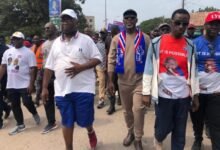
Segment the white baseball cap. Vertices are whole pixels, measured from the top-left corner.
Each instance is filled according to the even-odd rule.
[[[66,9],[63,11],[62,12],[60,16],[61,18],[63,15],[67,15],[73,18],[78,19],[76,14],[74,10],[72,9]]]
[[[12,39],[14,37],[18,38],[25,39],[24,34],[21,32],[17,31],[12,34]]]

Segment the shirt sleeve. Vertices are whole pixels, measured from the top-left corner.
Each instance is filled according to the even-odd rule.
[[[109,51],[108,58],[108,72],[115,72],[116,57],[116,52],[118,37],[118,35],[116,35],[112,40]]]
[[[55,47],[56,44],[54,43],[52,46],[49,54],[46,61],[45,68],[52,70],[54,70],[55,63],[55,59],[54,55]]]
[[[30,50],[30,56],[29,54],[28,59],[29,67],[36,67],[37,66],[36,62],[36,58],[34,53]]]
[[[1,64],[7,64],[7,51],[5,51],[3,55]]]
[[[91,40],[89,40],[88,43],[87,48],[88,46],[87,50],[88,58],[91,59],[97,59],[101,61],[102,63],[102,59],[103,59],[101,54],[95,43]]]

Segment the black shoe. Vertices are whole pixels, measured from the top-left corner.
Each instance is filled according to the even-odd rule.
[[[119,96],[117,100],[117,105],[120,106],[121,106],[121,100]]]
[[[115,96],[110,96],[109,98],[110,104],[109,109],[108,107],[107,114],[109,115],[113,114],[115,111]]]
[[[103,108],[105,105],[104,100],[99,100],[97,107],[99,109]]]
[[[141,140],[139,141],[135,140],[134,143],[135,150],[143,150],[142,141]]]
[[[115,107],[110,105],[107,111],[107,114],[110,115],[114,113],[115,111]]]
[[[4,119],[7,119],[9,117],[11,110],[10,106],[5,112]]]
[[[125,137],[123,141],[123,145],[127,147],[128,146],[130,146],[132,142],[133,142],[135,138],[134,134],[129,132],[126,137]]]
[[[195,140],[192,146],[191,150],[201,150],[202,144],[202,142],[198,140]]]
[[[42,132],[42,134],[44,134],[48,133],[52,131],[58,127],[56,123],[52,124],[48,124],[44,129]]]

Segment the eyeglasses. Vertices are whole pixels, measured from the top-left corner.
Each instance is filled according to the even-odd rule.
[[[128,20],[130,18],[132,20],[136,19],[136,17],[132,16],[125,16],[124,19]]]
[[[215,48],[213,44],[208,44],[208,46],[211,58],[212,57],[214,57],[215,53]]]
[[[177,26],[183,25],[181,26],[186,27],[189,25],[189,22],[184,22],[178,21],[174,21],[174,25]]]

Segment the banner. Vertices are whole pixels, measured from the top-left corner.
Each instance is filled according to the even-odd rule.
[[[49,0],[49,16],[52,17],[59,16],[61,12],[61,0]]]
[[[112,32],[111,31],[112,26],[117,25],[119,27],[120,31],[123,31],[124,30],[124,26],[123,22],[115,21],[113,23],[109,23],[107,29],[108,32]]]

